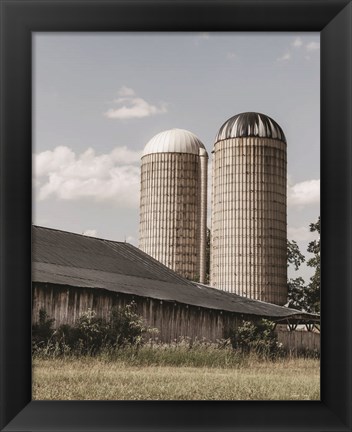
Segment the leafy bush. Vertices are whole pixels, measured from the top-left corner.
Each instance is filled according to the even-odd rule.
[[[61,325],[55,332],[53,328],[54,319],[49,319],[47,314],[43,309],[40,313],[39,323],[33,325],[33,352],[38,354],[39,352],[44,355],[58,355],[71,353],[81,355],[95,355],[105,349],[109,350],[127,346],[139,347],[144,341],[144,337],[149,333],[155,333],[158,329],[152,329],[145,325],[143,318],[137,314],[135,301],[125,306],[112,309],[110,319],[105,320],[96,316],[96,312],[90,309],[80,315],[80,316],[73,326],[67,324]]]
[[[137,312],[137,305],[133,300],[131,303],[123,307],[113,308],[111,314],[107,330],[107,337],[108,345],[114,347],[120,347],[128,345],[138,346],[143,343],[143,337],[147,334],[158,333],[157,329],[150,328],[145,324],[144,320]]]
[[[108,325],[103,319],[96,316],[96,312],[89,308],[86,312],[82,313],[73,327],[67,326],[64,328],[60,327],[59,334],[64,339],[66,344],[68,345],[79,354],[87,354],[94,355],[105,345]]]
[[[51,338],[54,332],[53,328],[53,324],[55,320],[50,318],[47,313],[44,309],[39,309],[39,319],[37,323],[32,325],[32,344],[47,344]]]
[[[244,321],[241,326],[238,327],[234,335],[233,342],[234,346],[239,348],[244,352],[254,352],[259,355],[264,356],[272,357],[279,354],[280,350],[280,345],[277,340],[277,336],[274,331],[275,323],[266,319],[262,319],[256,323],[249,321]]]

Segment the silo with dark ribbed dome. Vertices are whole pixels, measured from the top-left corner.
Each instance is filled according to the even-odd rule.
[[[287,167],[286,150],[286,138],[280,126],[273,119],[263,114],[250,112],[236,115],[225,122],[216,136],[213,152],[212,183],[212,213],[210,282],[212,286],[247,297],[281,305],[287,303],[287,222],[286,209],[287,205],[286,178]]]
[[[181,129],[171,129],[160,133],[153,137],[146,145],[142,156],[141,173],[139,248],[187,279],[205,281],[206,259],[207,178],[208,155],[202,142],[191,132]]]

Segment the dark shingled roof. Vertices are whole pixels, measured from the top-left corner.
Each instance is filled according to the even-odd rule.
[[[163,300],[177,302],[190,305],[250,315],[254,315],[272,318],[291,318],[311,320],[317,320],[318,316],[304,313],[291,309],[247,298],[189,281],[179,275],[137,248],[127,243],[105,240],[43,227],[33,226],[32,282],[48,283],[88,288],[98,288],[110,291]]]

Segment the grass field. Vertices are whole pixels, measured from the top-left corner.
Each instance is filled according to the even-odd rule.
[[[319,360],[302,358],[280,359],[273,361],[252,358],[244,362],[211,366],[179,366],[144,364],[108,359],[101,357],[78,357],[49,359],[35,358],[33,362],[33,399],[40,400],[320,400],[320,381]]]

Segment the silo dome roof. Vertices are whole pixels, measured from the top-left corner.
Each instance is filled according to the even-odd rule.
[[[215,142],[231,138],[258,137],[276,139],[286,143],[286,139],[283,131],[279,125],[271,118],[264,114],[253,112],[247,112],[245,113],[237,114],[226,121],[221,127],[216,137]]]
[[[146,145],[143,152],[142,157],[148,154],[169,152],[182,153],[199,154],[199,148],[205,149],[203,143],[198,139],[196,135],[186,130],[182,129],[171,129],[159,133],[152,138]]]

